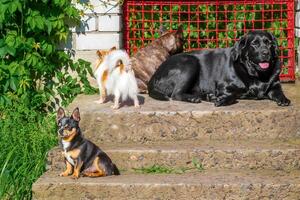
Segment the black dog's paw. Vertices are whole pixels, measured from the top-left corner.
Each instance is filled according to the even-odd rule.
[[[223,99],[216,99],[216,102],[215,100],[214,105],[217,107],[226,105],[225,104],[225,100]]]
[[[226,98],[218,97],[217,97],[214,103],[214,104],[216,107],[228,105],[227,104]]]
[[[280,98],[276,101],[278,106],[289,106],[291,102],[291,101],[284,96],[280,96],[282,97]]]
[[[200,103],[201,102],[201,98],[199,97],[190,97],[192,98],[188,98],[188,101],[192,103]]]
[[[215,106],[217,107],[221,106],[225,106],[230,105],[236,102],[236,99],[231,96],[222,95],[222,96],[217,97],[214,103]]]

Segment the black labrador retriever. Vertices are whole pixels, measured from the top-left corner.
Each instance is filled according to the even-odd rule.
[[[178,54],[171,57],[161,64],[148,83],[148,92],[151,97],[160,100],[174,100],[198,103],[204,100],[214,102],[215,106],[225,106],[235,103],[237,99],[270,99],[277,102],[279,106],[289,106],[290,100],[286,98],[282,90],[279,78],[281,63],[278,56],[278,48],[276,39],[272,34],[264,31],[252,31],[241,38],[233,47],[208,50],[193,51],[191,52]]]

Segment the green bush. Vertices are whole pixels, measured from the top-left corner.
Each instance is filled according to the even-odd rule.
[[[66,0],[0,0],[0,106],[11,105],[15,103],[21,103],[35,110],[50,109],[54,107],[54,103],[62,102],[62,105],[66,105],[78,94],[82,92],[88,93],[94,91],[87,79],[87,74],[93,74],[89,63],[83,60],[79,60],[75,62],[71,59],[72,51],[68,49],[63,50],[62,48],[70,36],[70,27],[80,23],[80,13],[70,1]]]
[[[57,144],[55,118],[52,112],[57,104],[65,106],[74,99],[76,95],[83,92],[88,93],[95,92],[89,84],[87,77],[92,71],[89,63],[83,60],[72,61],[72,49],[62,49],[70,36],[70,27],[79,23],[81,11],[76,9],[74,4],[67,0],[0,0],[0,148],[0,199],[31,199],[31,187],[33,183],[45,170],[46,152],[52,147]]]
[[[33,183],[45,170],[46,152],[52,147],[57,144],[56,136],[55,115],[42,116],[40,113],[32,111],[25,107],[19,106],[17,107],[11,107],[10,109],[0,110],[0,131],[1,129],[0,138],[0,199],[31,199],[31,187]]]

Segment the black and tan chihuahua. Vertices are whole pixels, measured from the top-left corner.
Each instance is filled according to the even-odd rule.
[[[115,164],[111,160],[108,155],[104,152],[92,142],[84,138],[81,131],[79,127],[80,115],[79,109],[75,108],[71,116],[67,117],[63,108],[59,108],[57,112],[57,116],[58,132],[64,152],[63,152],[65,159],[66,166],[66,170],[59,175],[62,176],[67,176],[72,175],[73,178],[79,178],[80,175],[91,177],[96,177],[114,175],[120,175],[119,171]]]

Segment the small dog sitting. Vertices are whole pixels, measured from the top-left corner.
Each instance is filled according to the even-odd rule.
[[[179,26],[178,31],[172,32],[162,33],[161,37],[156,39],[152,42],[146,46],[138,50],[131,58],[132,63],[132,67],[135,73],[137,80],[139,92],[144,93],[148,93],[147,86],[150,79],[159,66],[172,55],[182,52],[184,43],[183,32],[182,26]],[[163,32],[163,30],[160,31]]]
[[[78,107],[75,109],[70,117],[65,116],[65,112],[63,108],[59,108],[57,112],[57,116],[58,132],[64,152],[63,152],[65,159],[66,166],[66,170],[59,175],[62,176],[68,176],[72,174],[72,178],[79,178],[80,174],[84,176],[92,177],[96,177],[114,175],[118,175],[120,174],[118,169],[105,152],[104,152],[92,142],[84,138],[79,127],[80,115]]]
[[[97,81],[98,87],[99,85],[100,99],[96,103],[104,103],[108,95],[114,95],[114,105],[111,107],[114,109],[118,109],[120,105],[119,102],[121,97],[123,102],[124,101],[129,98],[133,99],[135,107],[139,108],[139,103],[137,95],[138,91],[137,83],[135,77],[134,73],[131,67],[131,62],[129,57],[127,53],[123,50],[118,50],[114,47],[109,50],[97,50],[98,58],[96,64],[96,69],[94,74]]]

